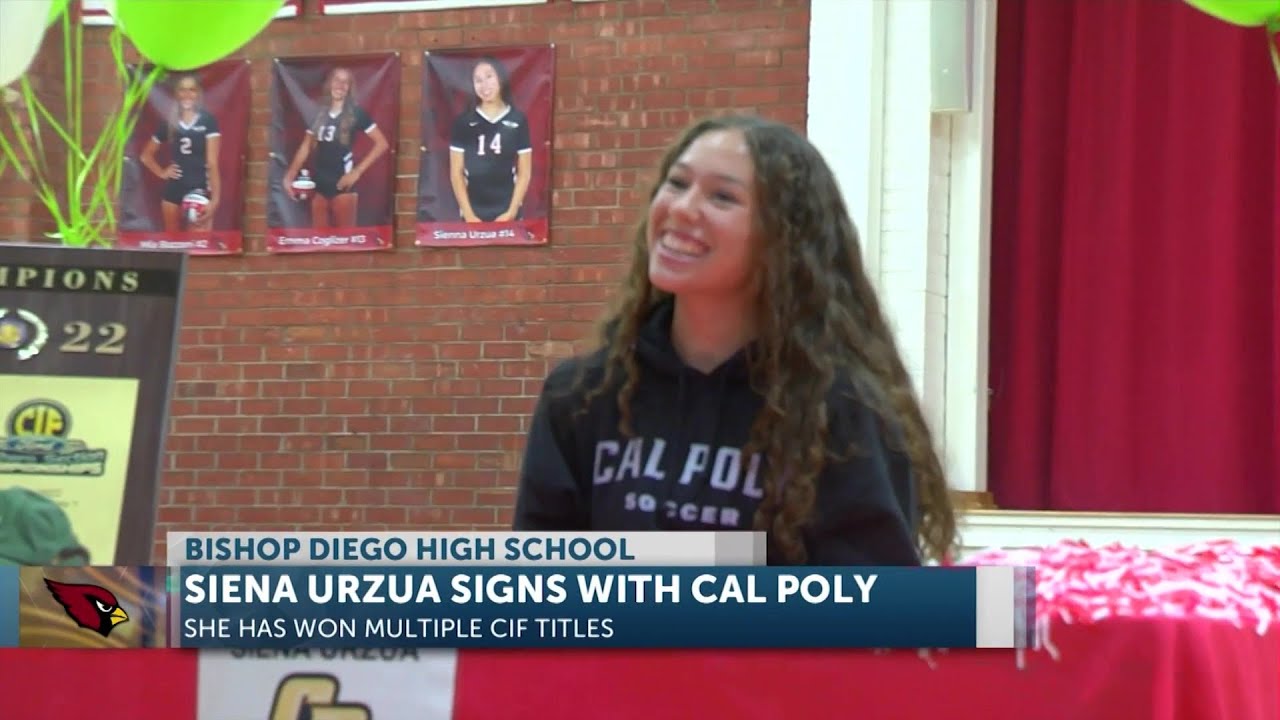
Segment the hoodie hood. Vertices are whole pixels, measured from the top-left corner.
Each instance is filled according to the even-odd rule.
[[[747,443],[755,413],[746,410],[759,408],[760,400],[750,388],[749,348],[741,349],[708,374],[686,364],[675,348],[672,334],[675,300],[667,297],[655,305],[637,333],[636,348],[637,361],[645,375],[657,382],[645,383],[642,387],[661,387],[656,396],[665,398],[661,405],[670,411],[668,427],[674,441],[696,453],[703,447],[729,443],[741,447]],[[762,486],[763,478],[756,472],[752,477]]]
[[[671,331],[675,305],[674,299],[669,297],[655,305],[639,329],[636,344],[637,359],[651,371],[673,377],[679,377],[685,374],[699,375],[709,378],[721,378],[725,380],[746,381],[749,377],[749,347],[740,350],[708,375],[686,365],[675,349]]]

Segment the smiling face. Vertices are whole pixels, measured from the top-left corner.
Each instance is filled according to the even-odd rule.
[[[497,73],[493,66],[488,63],[479,63],[473,71],[473,84],[476,95],[482,102],[491,102],[501,99],[501,84]]]
[[[350,90],[351,82],[351,75],[346,69],[340,69],[334,72],[330,80],[329,88],[331,99],[335,102],[342,102],[347,96]]]
[[[189,77],[183,79],[177,83],[175,90],[175,95],[180,108],[185,111],[189,111],[196,108],[200,97],[200,90],[195,80]]]
[[[754,231],[755,203],[755,168],[744,136],[740,130],[711,130],[697,137],[675,161],[651,202],[648,217],[647,240],[650,282],[658,289],[674,294],[739,295],[749,291],[757,270],[758,240]]]

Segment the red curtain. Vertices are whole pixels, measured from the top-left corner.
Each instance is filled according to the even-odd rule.
[[[991,266],[990,489],[1002,508],[1040,510],[1223,513],[1280,513],[1280,96],[1264,30],[1230,26],[1175,0],[1015,2],[999,2]]]

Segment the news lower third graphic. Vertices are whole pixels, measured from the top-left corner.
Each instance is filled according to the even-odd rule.
[[[18,567],[18,588],[14,611],[18,628],[17,647],[74,648],[163,648],[169,646],[166,623],[168,600],[166,589],[167,569],[162,567],[105,567],[80,566],[76,567]]]
[[[753,532],[695,533],[688,538],[672,540],[669,533],[635,534],[575,533],[400,533],[380,532],[376,533],[300,533],[285,535],[266,533],[234,533],[210,535],[187,533],[170,533],[170,566],[220,564],[325,564],[334,565],[384,563],[420,565],[465,564],[497,565],[564,564],[612,565],[621,564],[763,565],[764,547]]]
[[[81,584],[61,583],[45,577],[44,582],[51,594],[77,626],[97,633],[106,639],[118,624],[129,621],[129,617],[114,594],[108,589],[95,584]]]
[[[0,648],[8,648],[17,647],[19,643],[19,601],[20,591],[19,566],[0,566]]]
[[[354,648],[919,648],[1028,647],[1033,607],[1026,604],[1025,588],[1031,570],[1015,568],[927,568],[765,567],[761,533],[438,533],[170,534],[168,547],[174,574],[170,635],[176,647],[275,650]]]
[[[759,533],[170,533],[165,567],[0,567],[0,646],[103,648],[186,648],[251,652],[385,653],[477,648],[503,649],[1000,648],[1034,648],[1035,569],[1015,567],[767,567]]]
[[[902,647],[977,648],[978,576],[974,569],[808,568],[799,572],[783,568],[417,568],[376,566],[357,569],[337,567],[219,567],[182,569],[174,615],[181,623],[173,632],[180,647],[282,649],[360,647],[395,648],[773,648]]]
[[[629,550],[626,538],[585,539],[507,538],[500,549],[492,538],[446,537],[419,538],[412,543],[401,537],[313,537],[304,542],[298,537],[276,538],[269,537],[258,539],[189,539],[185,546],[187,559],[194,561],[280,560],[286,562],[304,559],[310,562],[351,561],[373,562],[414,560],[419,561],[464,562],[500,559],[508,563],[523,560],[542,561],[633,561],[637,558]]]

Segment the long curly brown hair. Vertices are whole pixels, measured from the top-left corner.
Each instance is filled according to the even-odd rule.
[[[831,170],[814,146],[788,126],[754,116],[725,115],[704,120],[688,128],[662,159],[648,197],[652,200],[674,163],[697,137],[711,130],[738,130],[744,135],[755,167],[756,229],[764,240],[756,308],[759,334],[748,355],[752,386],[765,401],[751,428],[748,452],[764,452],[767,470],[764,498],[754,518],[754,529],[767,532],[791,563],[802,564],[807,558],[802,532],[813,510],[815,482],[831,455],[827,399],[838,378],[848,378],[883,421],[880,425],[901,430],[885,437],[900,436],[912,469],[919,511],[918,547],[924,560],[947,560],[956,537],[955,514],[939,456],[878,299],[864,269],[858,235]],[[603,320],[599,341],[608,350],[604,374],[586,393],[586,402],[615,387],[623,435],[632,435],[630,407],[639,374],[635,345],[638,331],[654,306],[670,296],[650,284],[646,218],[642,218],[634,233],[629,271],[612,307]]]

